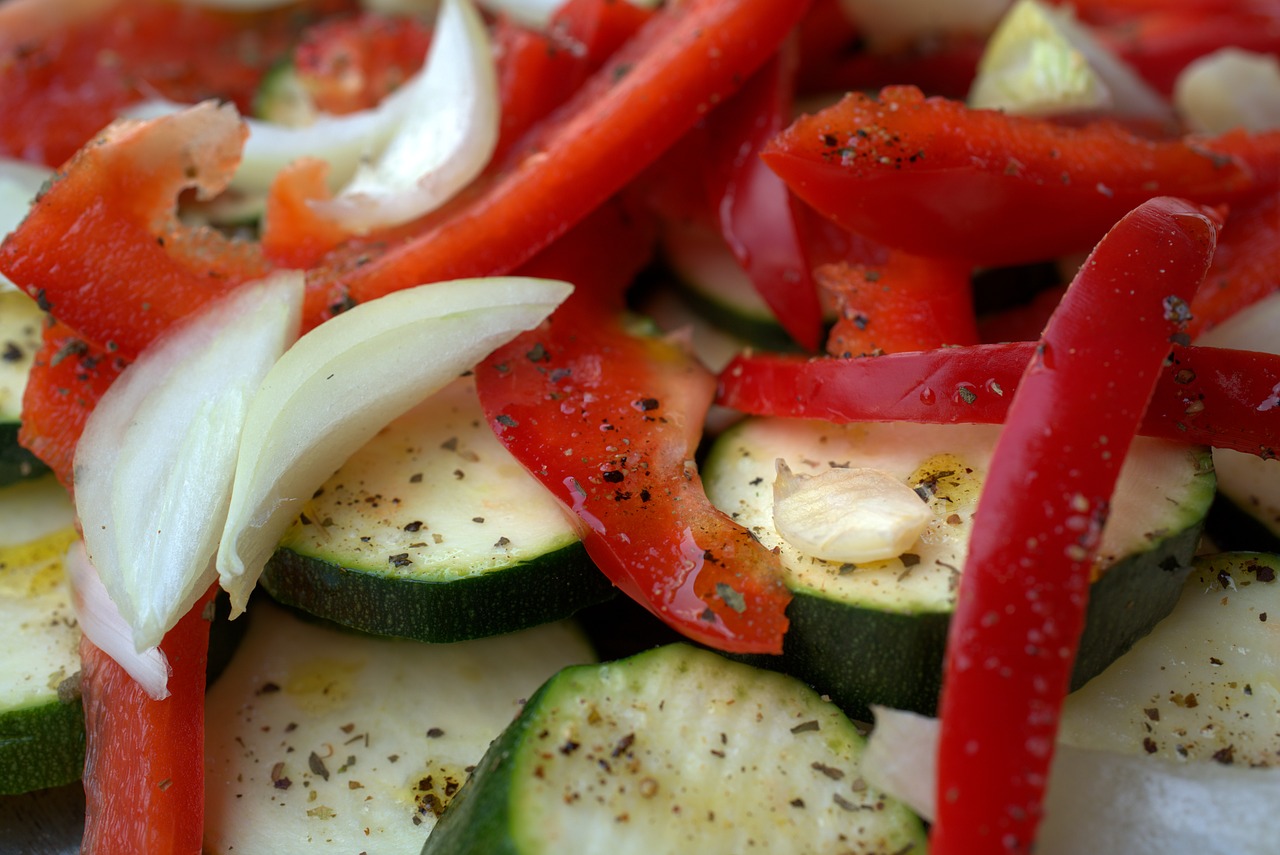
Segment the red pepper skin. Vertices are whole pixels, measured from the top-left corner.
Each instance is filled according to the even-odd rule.
[[[220,189],[236,166],[247,131],[232,110],[209,103],[153,122],[115,125],[78,153],[40,197],[23,223],[0,244],[0,269],[57,318],[106,351],[132,360],[162,330],[244,281],[265,275],[269,267],[256,244],[229,240],[211,229],[185,227],[176,220],[176,198],[183,189],[195,187],[210,191]]]
[[[286,51],[300,29],[316,18],[358,8],[353,0],[303,0],[279,9],[245,13],[226,12],[167,0],[7,0],[0,11],[0,68],[4,68],[4,86],[0,88],[0,115],[23,118],[0,123],[0,154],[56,167],[68,159],[127,106],[157,94],[183,104],[216,97],[234,102],[242,112],[249,112],[253,96],[270,65]]]
[[[1188,326],[1188,334],[1195,337],[1280,288],[1280,192],[1248,204],[1235,206],[1229,212],[1208,277],[1191,304],[1192,319]]]
[[[813,352],[820,348],[823,332],[823,313],[787,185],[759,159],[760,149],[790,121],[796,62],[795,43],[788,44],[744,85],[742,89],[708,116],[706,173],[709,177],[711,199],[726,243],[782,327],[801,346]]]
[[[204,701],[210,621],[204,614],[216,590],[212,587],[166,635],[161,645],[173,671],[168,682],[170,697],[157,701],[150,698],[130,675],[86,638],[81,640],[82,684],[87,736],[87,752],[84,777],[86,817],[82,849],[83,855],[199,855],[202,846],[204,806]]]
[[[851,264],[844,263],[820,266],[814,271],[823,290],[834,295],[840,314],[827,342],[827,352],[834,356],[858,356],[925,350],[944,346],[974,344],[978,339],[972,299],[969,265],[946,260],[923,258],[891,250],[883,265]]]
[[[686,636],[721,649],[742,652],[779,652],[787,623],[784,611],[789,600],[777,558],[708,502],[692,460],[714,387],[714,380],[678,343],[630,334],[622,317],[622,293],[652,254],[654,226],[616,203],[600,209],[524,267],[520,273],[561,278],[577,283],[578,289],[542,328],[526,333],[488,358],[475,372],[481,402],[499,441],[581,521],[581,532],[590,556],[618,587]]]
[[[1083,623],[1093,562],[1115,481],[1187,305],[1208,269],[1216,238],[1215,218],[1184,201],[1163,197],[1151,200],[1124,217],[1100,242],[1076,277],[1046,329],[1014,397],[985,482],[949,634],[940,707],[937,814],[930,845],[935,855],[987,852],[1032,853],[1063,700]]]
[[[121,357],[106,353],[85,342],[73,330],[53,320],[44,328],[42,346],[35,356],[23,397],[19,442],[47,465],[67,490],[72,488],[72,467],[75,448],[90,413],[102,395],[128,364]]]
[[[875,99],[855,92],[828,110],[799,119],[764,151],[764,159],[802,199],[846,228],[887,245],[919,255],[963,259],[982,265],[1007,265],[1060,256],[1090,246],[1127,211],[1154,195],[1171,194],[1210,204],[1240,201],[1276,192],[1280,179],[1280,132],[1254,135],[1235,133],[1204,140],[1158,142],[1134,136],[1117,125],[1103,122],[1075,128],[992,111],[972,110],[957,102],[926,97],[914,87],[891,87]]]
[[[617,191],[693,125],[709,107],[728,96],[768,58],[803,13],[808,3],[789,0],[693,0],[666,6],[530,138],[521,143],[527,153],[520,162],[419,235],[377,257],[337,253],[315,278],[344,285],[357,303],[419,283],[512,271]]]
[[[870,359],[808,358],[777,354],[743,355],[734,359],[720,375],[716,403],[750,414],[828,420],[836,423],[901,421],[942,424],[1001,424],[1007,419],[1010,403],[1037,346],[1029,341],[891,354]],[[1211,445],[1266,457],[1273,456],[1276,430],[1272,420],[1263,414],[1274,407],[1275,388],[1280,385],[1280,356],[1246,351],[1174,345],[1171,359],[1160,371],[1153,397],[1138,431],[1141,435],[1194,444]]]

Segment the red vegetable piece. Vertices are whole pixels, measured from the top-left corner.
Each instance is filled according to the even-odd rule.
[[[127,364],[122,358],[107,353],[87,343],[68,327],[53,321],[43,330],[43,344],[35,356],[24,393],[18,442],[50,467],[64,487],[71,489],[74,451],[88,416],[102,395]]]
[[[1192,318],[1187,332],[1194,337],[1218,324],[1280,288],[1280,192],[1250,204],[1233,206],[1222,232],[1212,266],[1204,284],[1191,303]]]
[[[1186,306],[1206,273],[1215,243],[1215,218],[1182,200],[1157,197],[1125,216],[1099,243],[1071,285],[1045,331],[1015,395],[984,485],[947,644],[941,710],[937,811],[930,849],[937,855],[983,852],[1029,853],[1033,850],[1063,700],[1083,622],[1094,558],[1114,484],[1170,348],[1170,337],[1186,320]]]
[[[357,302],[425,282],[512,271],[621,188],[693,125],[711,105],[725,98],[771,55],[808,4],[789,0],[692,0],[666,6],[521,146],[528,153],[513,166],[412,239],[374,258],[366,251],[334,254],[327,268],[312,275],[317,287],[327,291],[327,283],[343,283]]]
[[[950,348],[856,359],[808,358],[779,354],[743,355],[734,359],[720,375],[717,403],[748,414],[823,419],[837,423],[902,421],[943,424],[1000,424],[1007,419],[1009,404],[1036,349],[1035,341]],[[1152,400],[1139,431],[1142,435],[1195,444],[1212,445],[1270,458],[1277,434],[1270,413],[1280,382],[1280,356],[1246,351],[1174,345],[1170,361],[1161,370]]]
[[[877,99],[856,92],[819,114],[802,117],[770,145],[762,156],[801,198],[848,229],[895,248],[919,255],[963,259],[983,265],[1006,265],[1060,256],[1092,245],[1123,214],[1154,195],[1172,194],[1211,204],[1261,197],[1280,188],[1280,132],[1252,135],[1237,133],[1191,141],[1155,141],[1136,137],[1113,123],[1097,123],[1075,128],[994,111],[972,110],[957,102],[928,97],[911,87],[890,87]]]
[[[972,344],[978,340],[973,307],[969,265],[946,260],[923,258],[892,250],[882,266],[843,263],[820,266],[814,271],[823,290],[834,295],[839,316],[827,343],[827,351],[835,356],[857,356],[923,350],[950,345]]]
[[[584,542],[594,562],[624,591],[684,635],[727,651],[779,653],[787,622],[785,610],[788,600],[777,558],[708,502],[692,460],[715,382],[683,348],[669,340],[633,335],[622,318],[621,293],[652,251],[653,227],[629,216],[623,207],[604,207],[523,268],[522,273],[571,279],[579,288],[542,328],[525,334],[487,359],[475,372],[480,398],[495,433],[516,458],[580,519]]]
[[[307,29],[294,51],[294,63],[299,82],[312,99],[317,108],[327,113],[340,115],[374,107],[421,68],[431,41],[431,28],[416,18],[402,15],[390,16],[365,11],[356,16],[329,19]]]
[[[84,780],[87,813],[81,851],[87,855],[136,855],[140,853],[199,853],[202,846],[204,806],[204,697],[210,620],[203,614],[217,589],[211,588],[165,637],[161,645],[172,669],[168,684],[170,696],[155,701],[113,660],[85,638],[80,646],[87,746]]]
[[[263,276],[269,267],[256,244],[230,240],[212,229],[187,227],[176,220],[176,200],[179,192],[190,187],[209,194],[221,189],[238,163],[246,131],[232,108],[208,103],[152,122],[113,124],[96,143],[81,150],[40,197],[23,223],[0,244],[0,269],[57,318],[106,351],[133,359],[160,331],[244,281]]]
[[[746,83],[741,90],[711,113],[707,121],[707,166],[712,204],[718,215],[721,235],[782,327],[793,339],[810,351],[819,349],[823,332],[823,313],[787,185],[758,158],[762,147],[790,121],[796,62],[794,43],[787,45]]]
[[[182,104],[213,98],[229,100],[246,113],[266,71],[291,45],[300,29],[318,17],[358,7],[354,0],[303,0],[280,8],[248,13],[233,13],[167,0],[6,0],[0,9],[0,65],[4,70],[4,85],[0,89],[0,114],[11,118],[0,124],[0,155],[58,166],[68,159],[127,106],[158,94]]]

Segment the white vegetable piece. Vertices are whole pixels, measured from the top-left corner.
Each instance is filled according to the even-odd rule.
[[[150,345],[107,391],[91,414],[75,453],[75,501],[90,558],[110,596],[131,628],[136,651],[155,646],[215,578],[212,561],[225,518],[241,429],[250,401],[268,370],[298,335],[304,289],[302,273],[286,272],[241,287]]]
[[[1056,751],[1042,824],[1036,844],[1036,855],[1077,855],[1082,852],[1123,853],[1130,855],[1272,855],[1279,826],[1274,807],[1280,799],[1280,767],[1253,768],[1212,763],[1178,763],[1142,755],[1126,755],[1059,745]],[[877,708],[875,726],[862,759],[862,774],[872,785],[905,802],[926,819],[933,820],[939,720],[908,712]]]
[[[1174,102],[1179,112],[1190,127],[1201,132],[1217,134],[1237,128],[1258,132],[1280,128],[1280,60],[1275,55],[1254,53],[1235,48],[1224,48],[1188,64],[1180,73],[1175,83]]]
[[[885,560],[896,557],[909,550],[926,528],[932,517],[932,512],[915,491],[891,474],[872,468],[830,468],[815,476],[793,473],[783,459],[776,462],[773,517],[775,526],[785,540],[809,556],[830,561],[857,563]]]
[[[500,115],[496,72],[485,24],[470,0],[442,0],[424,69],[403,87],[414,105],[376,162],[361,162],[352,181],[334,199],[314,204],[317,211],[353,232],[366,232],[374,228],[405,223],[434,210],[473,180],[487,165],[497,145]]]
[[[1038,0],[1019,0],[1002,20],[986,46],[968,97],[969,106],[1026,115],[1045,115],[1078,112],[1106,112],[1173,125],[1173,107],[1076,20],[1071,7],[1052,7]]]
[[[140,651],[135,648],[132,629],[112,600],[89,559],[82,540],[76,539],[68,550],[65,563],[72,594],[73,606],[80,629],[91,642],[118,663],[152,698],[159,700],[168,696],[167,681],[172,670],[163,652],[155,644]]]
[[[217,559],[218,578],[231,596],[234,615],[241,612],[268,558],[305,501],[350,455],[386,425],[522,331],[536,326],[568,296],[572,287],[562,282],[513,277],[443,282],[397,292],[353,308],[311,331],[283,356],[267,376],[248,413],[238,459],[230,510]]]
[[[984,36],[990,32],[1010,4],[1010,0],[906,0],[840,0],[840,4],[847,17],[857,25],[858,30],[871,48],[877,51],[891,51],[907,47],[942,34],[960,34]]]
[[[43,185],[54,173],[50,169],[21,161],[0,157],[0,238],[15,229],[25,217],[35,196]],[[0,271],[0,291],[14,289],[13,283]]]

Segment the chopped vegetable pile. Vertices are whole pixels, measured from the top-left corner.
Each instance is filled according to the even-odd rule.
[[[417,772],[350,720],[304,763],[284,755],[232,777],[226,732],[239,717],[264,734],[250,710],[283,689],[304,719],[347,704],[358,667],[334,658],[308,678],[232,668],[257,701],[216,682],[206,718],[206,660],[219,658],[217,604],[283,626],[268,598],[359,631],[414,638],[394,654],[411,664],[415,644],[521,632],[576,613],[605,661],[675,638],[800,678],[840,706],[827,725],[839,729],[887,704],[938,717],[936,751],[888,773],[861,766],[859,740],[812,766],[835,835],[922,850],[925,836],[937,855],[1074,851],[1063,800],[1060,725],[1070,697],[1172,612],[1195,552],[1280,552],[1280,296],[1280,5],[1272,0],[1026,0],[955,4],[932,0],[0,0],[0,375],[0,496],[42,478],[72,499],[79,534],[53,580],[76,606],[62,645],[79,643],[79,678],[63,667],[42,700],[65,711],[55,740],[83,753],[84,853],[303,850],[329,833],[417,852],[440,816],[446,842],[538,837],[491,803],[505,756],[476,754],[501,734],[487,719]],[[647,800],[662,788],[641,720],[627,718],[605,746],[567,729],[545,759],[582,752]],[[236,804],[298,804],[294,777],[322,802],[345,775],[348,808],[305,803],[301,838],[234,837]],[[1204,786],[1280,792],[1280,703],[1256,717],[1265,759],[1203,773]],[[27,596],[4,574],[32,564],[31,535],[0,520],[0,606]],[[607,830],[552,851],[646,851],[624,802]],[[735,852],[730,805],[691,798],[709,816],[687,845]],[[1218,559],[1222,592],[1275,579],[1267,557]],[[580,643],[558,642],[551,667],[485,696],[510,704],[582,654]],[[5,731],[34,701],[9,701],[0,666],[0,793],[32,789],[6,773]],[[1170,741],[1168,761],[1196,769],[1234,765],[1234,742],[1205,759]],[[1280,699],[1280,682],[1264,669],[1225,685]],[[783,743],[820,725],[778,716],[770,732]],[[1163,703],[1196,708],[1196,693],[1145,700],[1152,734]],[[1205,816],[1186,838],[1193,852],[1230,816]],[[1140,852],[1141,822],[1097,837]],[[891,805],[894,825],[878,839],[859,817]],[[370,789],[363,807],[350,794],[402,776],[415,795]],[[533,707],[496,743],[515,756]],[[1271,815],[1254,818],[1260,854],[1280,831]],[[473,767],[478,779],[451,816],[447,804]],[[573,696],[567,672],[537,695]],[[734,751],[708,724],[712,758]],[[1228,672],[1237,649],[1204,653]],[[66,761],[39,786],[66,783]],[[804,821],[787,822],[799,852]]]

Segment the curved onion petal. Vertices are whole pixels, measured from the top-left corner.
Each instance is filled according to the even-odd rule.
[[[298,335],[303,294],[302,273],[287,272],[242,287],[151,345],[111,386],[89,418],[74,457],[75,501],[90,558],[132,632],[137,651],[155,645],[213,580],[212,558],[225,520],[240,433],[250,400],[272,365]]]
[[[375,163],[359,165],[355,177],[336,198],[315,204],[316,211],[355,232],[404,223],[430,212],[461,190],[484,169],[496,148],[499,125],[499,101],[496,72],[485,24],[470,0],[442,0],[424,69],[403,87],[417,108],[410,113]]]
[[[353,453],[385,425],[471,367],[497,347],[541,322],[573,290],[567,283],[514,277],[441,282],[406,290],[359,305],[309,332],[277,362],[250,405],[239,454],[230,509],[217,558],[217,570],[222,586],[230,593],[234,613],[239,614],[277,543],[306,500]]]
[[[1216,134],[1239,128],[1259,132],[1280,128],[1280,58],[1272,54],[1253,53],[1236,48],[1225,48],[1189,63],[1180,73],[1175,83],[1174,100],[1179,111],[1190,127],[1201,132]]]
[[[1275,805],[1280,802],[1280,767],[1254,768],[1213,763],[1177,763],[1151,757],[1090,750],[1058,744],[1049,786],[1045,817],[1036,845],[1037,855],[1071,855],[1082,852],[1124,852],[1133,855],[1169,855],[1175,853],[1226,855],[1268,855],[1275,847]],[[938,720],[912,713],[877,708],[875,726],[862,761],[862,773],[869,782],[908,804],[926,819],[932,819]]]
[[[1012,0],[967,0],[963,3],[952,0],[838,0],[847,17],[854,22],[868,45],[877,51],[890,51],[916,44],[920,40],[947,33],[983,36],[990,33]]]
[[[22,161],[0,158],[0,237],[13,230],[25,217],[35,196],[43,184],[54,175],[52,170]],[[15,287],[11,281],[0,272],[0,290],[11,289]]]
[[[134,648],[132,628],[121,615],[89,560],[83,541],[77,539],[71,545],[64,560],[72,593],[73,606],[80,629],[89,640],[124,668],[152,698],[159,700],[168,697],[167,682],[171,669],[165,655],[156,645],[139,651]]]

